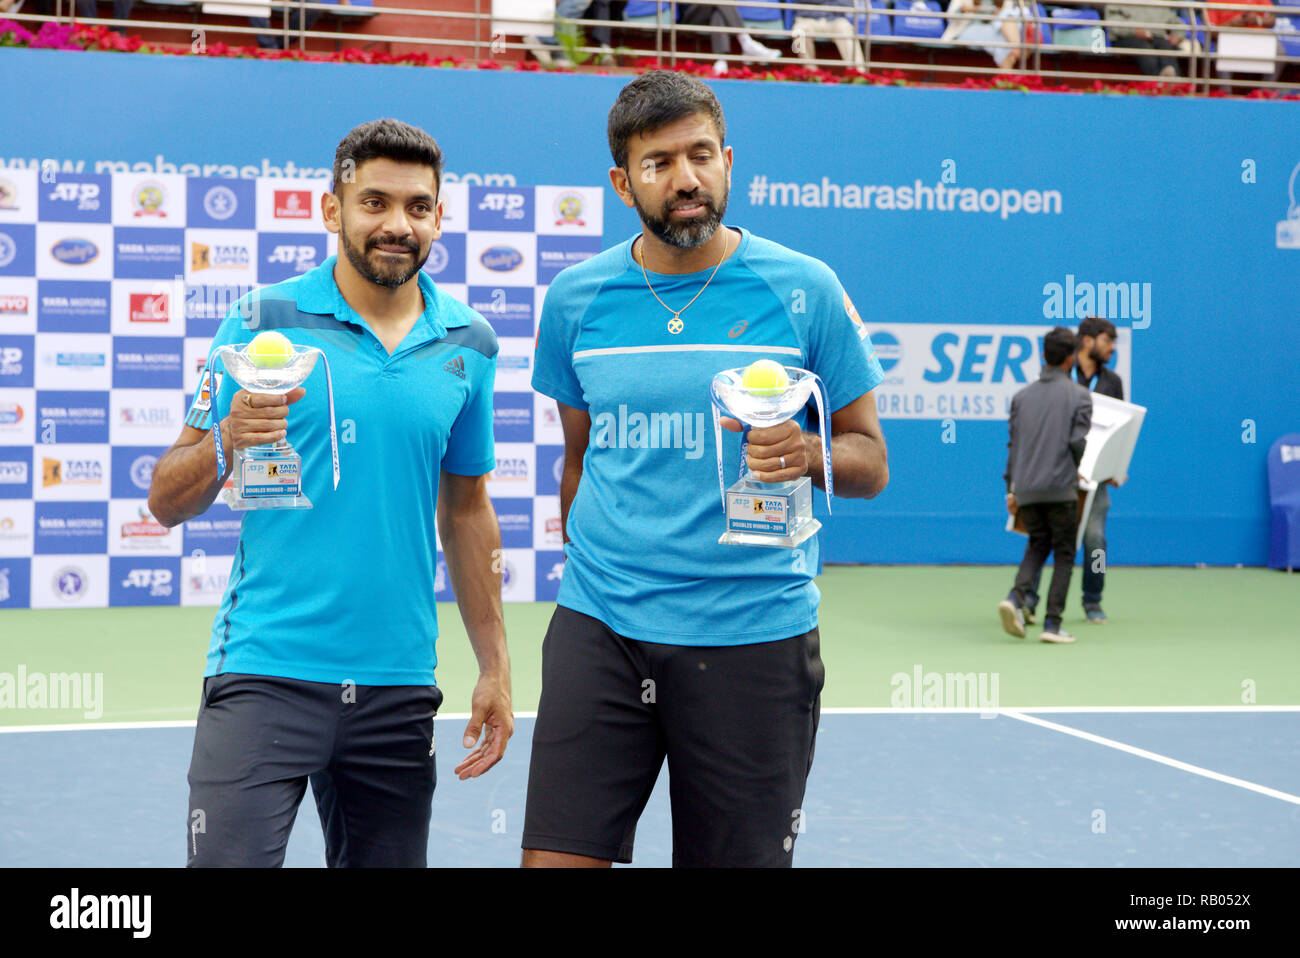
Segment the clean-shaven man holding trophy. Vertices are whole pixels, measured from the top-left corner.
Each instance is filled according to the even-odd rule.
[[[824,678],[817,626],[819,556],[810,488],[870,499],[888,484],[886,449],[871,391],[884,377],[863,323],[835,275],[825,264],[740,229],[723,226],[733,161],[721,108],[707,85],[682,74],[652,70],[625,86],[608,116],[612,186],[643,223],[635,237],[559,274],[548,290],[539,326],[533,386],[557,401],[566,443],[560,493],[566,561],[557,607],[543,646],[543,686],[534,735],[523,842],[525,866],[600,867],[631,860],[635,827],[666,757],[669,765],[675,865],[789,866],[798,833]],[[716,458],[683,437],[705,433],[717,407]],[[743,433],[745,477],[737,486]],[[811,425],[807,401],[821,413]]]

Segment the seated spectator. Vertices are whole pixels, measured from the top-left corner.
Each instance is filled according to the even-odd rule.
[[[680,10],[679,23],[684,25],[719,26],[743,30],[745,26],[735,6],[716,6],[708,4],[682,4]],[[709,34],[712,50],[716,57],[729,53],[731,36],[736,36],[743,54],[752,60],[773,60],[782,56],[780,51],[760,44],[746,32],[737,34],[715,33]],[[728,61],[720,59],[715,62],[713,69],[715,74],[725,74],[729,68]]]
[[[1177,49],[1187,53],[1192,50],[1192,42],[1185,33],[1186,24],[1181,20],[1173,5],[1157,7],[1108,4],[1104,7],[1103,18],[1108,21],[1127,21],[1133,23],[1154,23],[1162,25],[1154,29],[1112,25],[1109,29],[1112,46],[1145,50],[1165,51]],[[1174,58],[1152,54],[1139,54],[1137,58],[1138,67],[1145,76],[1175,77],[1183,74]]]
[[[318,21],[325,11],[317,10],[304,10],[300,8],[291,11],[289,15],[289,31],[310,30],[316,21]],[[282,34],[257,34],[256,43],[263,49],[282,49],[286,43],[292,43],[292,38],[286,40]],[[282,13],[271,19],[263,17],[257,18],[249,18],[250,25],[257,29],[271,29],[274,22],[274,28],[282,28],[284,21]],[[340,5],[351,5],[351,0],[337,0]]]
[[[35,15],[52,16],[56,14],[56,0],[34,0],[25,6],[22,12]],[[95,0],[76,0],[75,6],[77,19],[93,19],[99,17]],[[128,20],[135,0],[114,0],[113,5],[112,20]],[[5,12],[15,5],[14,0],[0,0],[0,12]],[[116,32],[125,35],[125,27],[113,27]],[[30,27],[34,33],[35,27]]]
[[[616,61],[612,47],[612,32],[610,26],[580,28],[567,22],[576,19],[587,19],[609,21],[613,20],[611,0],[556,0],[556,16],[562,22],[556,26],[556,36],[526,36],[521,38],[535,58],[548,65],[571,66],[567,51],[561,47],[558,36],[562,31],[571,30],[577,39],[576,46],[588,46],[586,34],[600,48],[594,59],[599,65],[614,65]]]
[[[1023,59],[1027,64],[1029,52],[1020,47],[1022,41],[1020,26],[1016,21],[1021,17],[1016,0],[1008,0],[999,8],[995,0],[952,0],[947,11],[950,16],[954,14],[978,14],[982,18],[977,20],[949,20],[940,42],[951,42],[956,40],[982,48],[1002,70],[1014,70]]]
[[[815,59],[815,44],[817,39],[831,39],[835,44],[842,60],[858,67],[865,67],[866,62],[862,47],[859,43],[855,22],[848,15],[854,11],[854,0],[798,0],[805,4],[821,4],[825,9],[821,11],[797,10],[793,20],[793,31],[796,55],[804,59]]]
[[[1271,11],[1259,12],[1241,10],[1237,11],[1225,9],[1207,9],[1205,13],[1208,24],[1217,27],[1246,27],[1270,29],[1274,26],[1275,16]],[[1221,2],[1238,2],[1244,4],[1271,6],[1270,0],[1221,0]]]

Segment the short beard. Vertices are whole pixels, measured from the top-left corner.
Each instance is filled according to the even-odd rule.
[[[681,249],[691,249],[705,244],[712,238],[721,223],[726,211],[728,198],[724,190],[720,206],[715,203],[710,195],[697,191],[694,195],[684,196],[680,194],[673,200],[665,204],[662,216],[656,216],[643,206],[634,191],[630,191],[633,199],[635,209],[644,225],[663,242]],[[697,199],[705,205],[706,213],[704,217],[691,222],[675,223],[670,220],[672,205],[687,199]]]
[[[427,257],[428,253],[421,257],[418,245],[411,241],[404,244],[397,240],[385,237],[367,241],[364,252],[353,245],[349,240],[345,224],[341,223],[340,234],[340,243],[347,258],[356,271],[366,280],[388,289],[398,289],[412,279],[419,271]],[[370,264],[367,258],[368,251],[380,245],[405,245],[414,255],[413,265],[408,269],[397,268],[387,271],[380,271]]]

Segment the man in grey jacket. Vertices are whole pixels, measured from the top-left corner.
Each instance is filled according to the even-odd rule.
[[[1022,516],[1029,538],[1013,589],[998,607],[1004,629],[1013,636],[1025,638],[1024,597],[1036,581],[1050,552],[1055,557],[1041,641],[1066,644],[1075,641],[1061,626],[1076,548],[1078,468],[1091,424],[1092,402],[1088,391],[1069,376],[1075,357],[1075,336],[1069,329],[1057,326],[1044,338],[1044,367],[1039,380],[1023,388],[1012,399],[1009,421],[1008,460],[1006,474],[1008,511]]]
[[[1111,46],[1133,48],[1142,51],[1136,57],[1139,68],[1144,75],[1174,78],[1186,72],[1178,67],[1176,58],[1160,55],[1162,51],[1179,50],[1185,52],[1191,52],[1192,42],[1186,34],[1187,24],[1179,17],[1177,8],[1171,4],[1162,6],[1137,6],[1118,4],[1105,4],[1103,13],[1106,21],[1125,21],[1124,24],[1110,26],[1109,31]],[[1132,27],[1129,23],[1154,24],[1159,26]]]

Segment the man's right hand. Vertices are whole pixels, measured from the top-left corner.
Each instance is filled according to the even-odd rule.
[[[223,432],[227,438],[230,449],[244,449],[252,446],[276,442],[286,437],[288,406],[300,400],[306,394],[302,386],[293,389],[283,396],[266,395],[239,390],[232,397],[229,415],[223,422]]]

